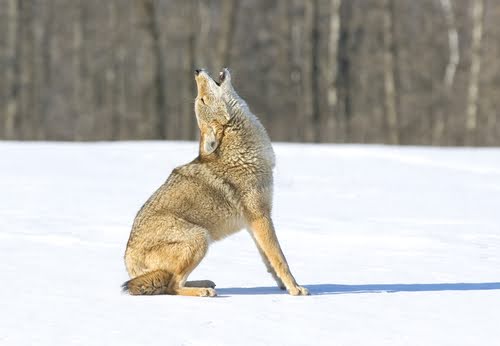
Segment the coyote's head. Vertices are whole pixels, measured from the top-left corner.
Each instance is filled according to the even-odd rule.
[[[201,132],[200,150],[202,154],[207,155],[213,153],[219,145],[225,126],[231,119],[234,115],[236,106],[245,104],[237,95],[231,83],[231,76],[228,69],[223,69],[220,73],[217,81],[210,77],[206,71],[198,68],[195,72],[195,77],[198,93],[195,102],[195,111],[199,128]]]

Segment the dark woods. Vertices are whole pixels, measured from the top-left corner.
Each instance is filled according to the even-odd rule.
[[[203,66],[215,73],[226,65],[232,69],[234,83],[276,141],[344,142],[443,145],[500,145],[500,2],[495,0],[309,0],[182,1],[0,0],[0,139],[40,140],[195,139],[198,133],[193,108],[195,93],[193,69]]]

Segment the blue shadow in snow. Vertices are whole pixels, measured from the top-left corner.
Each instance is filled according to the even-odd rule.
[[[305,285],[312,295],[350,294],[357,293],[384,293],[407,292],[424,292],[447,291],[470,291],[493,290],[500,290],[500,282],[486,282],[482,283],[445,283],[423,284],[376,284],[354,285],[321,284]],[[262,295],[287,293],[276,287],[255,287],[241,288],[234,287],[230,288],[215,288],[220,296],[229,295]]]

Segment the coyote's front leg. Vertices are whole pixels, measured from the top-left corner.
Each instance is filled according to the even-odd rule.
[[[271,274],[277,285],[280,289],[285,290],[286,288],[284,284],[280,278],[279,278],[264,252],[260,245],[255,238],[255,237],[252,231],[249,232],[255,243],[259,252],[268,272]]]
[[[308,295],[309,293],[307,289],[298,285],[291,273],[278,241],[271,218],[267,216],[256,219],[250,223],[251,232],[259,248],[274,270],[276,274],[283,283],[288,291],[292,295]]]

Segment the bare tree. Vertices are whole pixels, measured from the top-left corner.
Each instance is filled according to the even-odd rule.
[[[235,22],[237,10],[238,1],[228,0],[222,0],[222,5],[220,24],[221,26],[217,48],[218,63],[218,67],[221,68],[229,65],[230,61],[230,50]]]
[[[165,121],[166,115],[165,82],[164,61],[165,57],[163,53],[160,41],[160,32],[159,25],[157,21],[156,5],[154,0],[142,0],[142,5],[144,20],[147,29],[151,38],[155,70],[155,93],[156,115],[156,123],[154,127],[156,132],[155,137],[158,138],[166,138],[166,126]]]
[[[451,0],[439,0],[440,5],[445,19],[447,34],[448,52],[449,52],[443,80],[444,88],[442,88],[438,83],[438,91],[442,102],[436,107],[432,129],[432,144],[435,145],[442,143],[447,119],[446,112],[446,108],[449,108],[449,104],[453,97],[452,89],[455,78],[458,65],[460,61],[459,38],[454,11]],[[441,93],[441,88],[444,91]]]
[[[73,41],[72,39],[73,47],[73,73],[74,79],[72,100],[73,108],[76,114],[82,115],[83,109],[82,99],[81,99],[83,91],[82,71],[83,45],[83,22],[82,13],[84,4],[83,1],[78,1],[78,9],[76,17],[73,22]],[[80,122],[84,117],[80,116],[76,118],[76,123],[74,137],[77,140],[83,140]]]
[[[317,51],[317,36],[315,27],[317,16],[316,12],[317,8],[317,1],[308,1],[304,3],[304,32],[306,36],[305,39],[311,43],[304,47],[303,56],[302,73],[303,91],[306,102],[305,111],[304,138],[310,142],[315,141],[316,135],[317,111],[317,103],[318,91],[316,85],[316,79],[315,75],[317,62],[316,63],[314,51]]]
[[[341,0],[330,0],[330,26],[328,48],[328,59],[329,65],[327,70],[328,80],[328,87],[327,98],[329,106],[333,109],[336,106],[338,97],[336,85],[338,65],[337,61],[338,55],[338,44],[340,33],[340,10]]]
[[[477,114],[479,90],[479,80],[481,64],[481,46],[483,31],[483,17],[484,5],[483,0],[474,0],[472,4],[472,26],[471,61],[470,75],[467,101],[466,126],[466,144],[470,145],[475,143],[474,135],[477,125]]]
[[[440,0],[440,3],[443,10],[446,23],[448,30],[449,58],[448,63],[446,67],[444,78],[444,84],[449,91],[453,83],[457,67],[460,61],[458,33],[452,6],[451,0]]]
[[[339,67],[339,46],[341,17],[340,12],[341,0],[330,0],[319,4],[317,8],[317,12],[327,12],[328,15],[324,30],[321,25],[321,18],[317,18],[317,29],[318,41],[324,40],[323,47],[321,47],[321,42],[317,46],[317,51],[314,53],[317,57],[316,77],[318,100],[317,140],[322,142],[327,141],[334,141],[336,138],[336,130],[338,126],[336,115],[339,113],[338,104],[339,97],[337,88]],[[324,54],[321,49],[325,50]]]
[[[4,124],[4,136],[8,139],[15,138],[15,118],[18,110],[16,86],[18,77],[17,72],[16,51],[18,36],[18,23],[19,19],[18,10],[18,0],[8,0],[8,7],[7,30],[7,38],[5,47],[8,64],[5,74],[5,83],[9,91],[6,102]]]
[[[395,76],[394,47],[395,45],[393,31],[393,15],[394,17],[392,0],[385,0],[385,8],[383,18],[383,29],[384,51],[384,76],[385,108],[387,122],[389,130],[389,143],[394,144],[399,144],[399,135],[397,113],[396,103]]]

